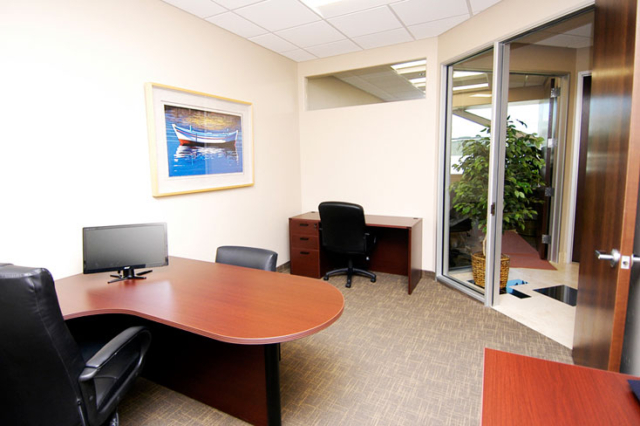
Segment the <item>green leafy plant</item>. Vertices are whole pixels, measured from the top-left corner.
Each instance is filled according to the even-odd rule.
[[[534,191],[544,185],[541,173],[545,163],[540,147],[544,139],[536,135],[524,133],[516,130],[514,122],[508,118],[506,143],[503,221],[503,231],[518,229],[525,230],[525,221],[536,216],[535,204],[542,203],[541,199],[535,196]],[[463,173],[460,180],[451,185],[453,194],[452,205],[457,212],[476,221],[481,229],[486,233],[490,138],[490,128],[486,126],[476,138],[463,141],[461,162],[451,167],[455,170]],[[518,120],[523,126],[527,125]]]

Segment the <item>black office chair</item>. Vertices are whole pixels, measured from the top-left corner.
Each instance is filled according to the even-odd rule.
[[[360,205],[343,202],[323,202],[319,206],[322,245],[327,251],[347,256],[348,266],[327,272],[323,279],[328,280],[330,276],[347,274],[346,288],[351,288],[352,276],[355,274],[369,277],[372,282],[376,282],[376,275],[367,270],[354,267],[354,258],[363,256],[368,263],[370,254],[375,244],[375,237],[369,234],[366,229],[364,210]]]
[[[268,271],[276,271],[277,253],[273,251],[259,248],[236,246],[220,246],[216,252],[216,263],[220,263]]]
[[[276,271],[277,253],[273,251],[265,249],[241,246],[220,246],[216,252],[216,263],[220,263],[274,272]],[[281,346],[278,342],[278,349],[279,359],[281,359]]]
[[[151,338],[150,332],[144,327],[131,327],[119,334],[89,358],[83,359],[81,348],[72,336],[62,316],[52,276],[46,269],[15,266],[9,265],[0,266],[0,425],[18,425],[97,426],[118,424],[117,404],[139,375]]]

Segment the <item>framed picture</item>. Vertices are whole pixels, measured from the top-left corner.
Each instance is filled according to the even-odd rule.
[[[250,103],[154,83],[147,83],[145,87],[147,108],[150,155],[152,179],[152,194],[156,197],[250,186],[254,184],[253,157],[252,103]]]

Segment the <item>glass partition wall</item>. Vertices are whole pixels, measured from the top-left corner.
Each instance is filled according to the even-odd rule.
[[[455,63],[447,67],[447,125],[444,163],[445,167],[443,191],[442,228],[442,240],[443,246],[441,262],[443,275],[467,294],[480,299],[485,293],[484,275],[479,279],[474,279],[471,268],[473,262],[481,261],[476,254],[483,252],[483,244],[486,231],[486,218],[489,177],[490,130],[491,124],[493,73],[493,50],[491,49]]]
[[[495,43],[492,48],[446,66],[443,83],[446,87],[444,141],[441,157],[443,167],[441,185],[437,274],[438,279],[491,306],[498,300],[499,294],[507,292],[507,285],[527,284],[527,272],[533,269],[557,269],[548,262],[558,263],[561,240],[562,202],[566,141],[571,130],[568,125],[570,76],[583,67],[589,68],[590,30],[594,12],[585,10],[508,41]],[[516,264],[516,270],[509,275],[510,263]]]

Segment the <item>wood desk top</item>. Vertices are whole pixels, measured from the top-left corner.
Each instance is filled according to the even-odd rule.
[[[341,316],[345,301],[340,291],[324,281],[291,275],[174,257],[170,257],[169,266],[156,268],[142,280],[131,280],[107,284],[109,273],[85,275],[81,274],[61,279],[56,282],[56,288],[63,316],[67,319],[108,313],[129,314],[202,335],[220,341],[239,344],[265,344],[289,341],[313,334],[329,326]]]
[[[482,424],[491,426],[502,425],[535,426],[550,425],[640,425],[640,403],[635,397],[627,380],[634,377],[618,373],[549,361],[485,348],[482,412]]]
[[[410,228],[414,226],[423,219],[420,218],[391,216],[373,215],[365,214],[366,225],[378,227],[401,228]],[[313,211],[292,217],[295,219],[310,220],[315,220],[319,221],[320,217],[318,211]]]

